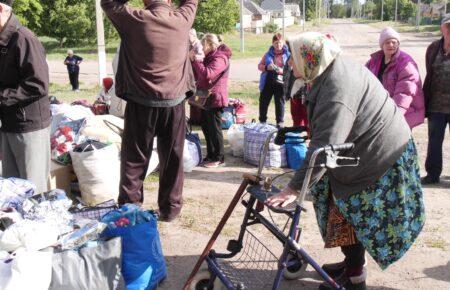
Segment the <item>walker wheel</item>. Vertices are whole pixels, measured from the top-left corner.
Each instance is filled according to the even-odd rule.
[[[221,283],[220,279],[216,278],[212,287],[210,286],[209,285],[211,277],[211,273],[206,269],[202,270],[200,270],[194,277],[191,284],[190,285],[189,290],[220,290],[224,289],[224,285]]]
[[[287,258],[287,260],[289,264],[293,262],[295,262],[295,264],[289,266],[284,269],[283,275],[285,279],[290,280],[294,280],[298,279],[303,276],[306,270],[308,263],[301,258],[296,255],[289,254]]]

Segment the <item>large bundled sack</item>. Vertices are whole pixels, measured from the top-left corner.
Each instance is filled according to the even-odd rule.
[[[120,165],[119,152],[117,146],[113,145],[108,145],[94,141],[88,141],[74,148],[70,153],[74,170],[79,182],[82,199],[85,204],[91,205],[95,205],[112,199],[117,200],[119,192],[120,170]]]
[[[231,148],[233,156],[238,157],[243,157],[244,155],[244,125],[238,124],[234,124],[229,128],[227,133],[228,135],[228,142]]]
[[[265,141],[268,135],[272,132],[277,130],[275,126],[267,124],[255,123],[251,123],[244,126],[244,162],[257,166],[259,165],[260,156],[264,146]],[[283,145],[281,146],[274,144],[275,134],[270,143],[269,147],[269,151],[267,153],[264,166],[267,167],[273,167],[278,168],[287,166],[286,153],[285,146]]]
[[[90,117],[86,120],[85,124],[79,133],[88,138],[97,140],[101,142],[108,143],[108,142],[113,143],[120,148],[121,144],[121,136],[118,134],[123,131],[124,125],[124,120],[115,116],[111,115],[98,115]]]
[[[198,134],[192,132],[192,127],[188,120],[187,129],[185,140],[183,155],[183,161],[184,169],[183,167],[184,172],[191,172],[193,168],[199,165],[202,161],[201,142]]]
[[[50,284],[51,279],[52,251],[30,251],[23,248],[11,254],[7,254],[0,258],[0,289],[5,290],[31,289],[36,290],[47,290]]]
[[[52,269],[52,276],[49,290],[68,290],[91,289],[124,289],[123,281],[121,273],[121,266],[122,260],[121,256],[122,248],[120,238],[115,238],[108,241],[100,241],[93,245],[84,247],[78,250],[70,250],[55,252],[53,256]],[[36,288],[26,288],[30,290]]]

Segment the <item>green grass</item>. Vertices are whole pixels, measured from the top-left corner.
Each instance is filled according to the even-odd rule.
[[[72,49],[76,55],[80,55],[83,59],[88,60],[97,60],[97,44],[87,44],[80,46],[69,46],[59,47],[59,43],[55,39],[47,37],[39,37],[39,39],[42,43],[45,49],[47,54],[47,58],[51,60],[59,60],[63,61],[67,55],[67,50]],[[119,40],[112,41],[107,41],[106,45],[107,60],[112,60],[119,44]]]
[[[229,96],[232,98],[236,98],[241,100],[248,106],[258,106],[259,102],[259,98],[260,94],[258,86],[259,86],[257,82],[231,82],[229,86]]]
[[[100,89],[99,86],[94,86],[86,88],[80,83],[80,92],[73,92],[70,85],[62,85],[50,83],[49,91],[51,96],[55,96],[59,100],[66,103],[70,103],[76,100],[80,100],[85,99],[92,103],[94,102],[98,93]]]
[[[426,247],[427,246],[433,248],[439,249],[445,251],[447,247],[447,244],[445,240],[439,237],[430,237],[425,240]]]
[[[418,30],[415,25],[414,25],[407,23],[396,22],[390,21],[384,21],[382,22],[378,20],[371,20],[353,19],[354,22],[358,23],[367,24],[375,28],[382,29],[388,26],[394,27],[397,31],[401,33],[424,32],[440,33],[440,26],[438,25],[421,25]]]

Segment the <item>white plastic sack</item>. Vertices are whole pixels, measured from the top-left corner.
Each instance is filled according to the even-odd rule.
[[[112,115],[123,118],[125,114],[126,102],[125,100],[118,98],[115,92],[115,83],[108,92],[108,94],[110,97],[110,104],[109,113]]]
[[[183,161],[184,169],[183,167],[184,172],[191,172],[199,163],[198,150],[196,144],[185,139],[183,155]]]
[[[227,135],[228,133],[228,140],[233,156],[238,157],[243,157],[244,155],[244,126],[240,124],[233,124],[228,130]]]
[[[87,152],[70,152],[72,160],[73,167],[78,179],[83,202],[89,205],[95,205],[112,199],[117,200],[119,192],[120,168],[119,151],[115,145],[110,145],[101,149],[97,149]]]
[[[115,116],[111,115],[96,115],[98,116],[93,116],[87,119],[85,125],[81,131],[81,135],[85,136],[91,139],[97,140],[101,142],[106,143],[110,142],[116,144],[120,149],[122,137],[119,135],[106,125],[105,121],[106,121],[123,130],[124,126],[124,120]]]
[[[28,251],[21,249],[12,254],[6,259],[0,261],[0,289],[5,290],[34,289],[32,290],[47,290],[50,286],[52,270],[52,261],[53,251]]]
[[[123,118],[125,113],[126,101],[121,99],[117,97],[115,90],[115,82],[114,80],[114,84],[108,92],[108,94],[110,97],[110,107],[109,111],[112,115]],[[114,72],[114,76],[116,76],[118,68],[120,46],[119,46],[112,62],[113,72]]]
[[[65,103],[61,104],[51,104],[50,106],[52,115],[51,132],[51,136],[55,132],[59,125],[62,121],[68,121],[79,120],[84,118],[88,118],[94,116],[94,113],[89,108],[79,105],[71,105]]]
[[[36,251],[56,244],[58,236],[57,228],[50,224],[42,222],[29,220],[23,220],[10,226],[6,229],[0,237],[0,250],[11,252],[21,248],[25,248],[31,251]]]

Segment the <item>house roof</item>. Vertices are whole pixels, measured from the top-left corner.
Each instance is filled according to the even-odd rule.
[[[246,8],[255,15],[265,15],[269,13],[263,9],[255,3],[253,1],[249,0],[244,0],[244,7]]]
[[[245,7],[243,9],[243,14],[246,15],[253,15],[253,13]]]
[[[264,0],[261,4],[261,8],[267,11],[282,11],[283,9],[283,5],[282,5],[281,1],[277,0]]]

